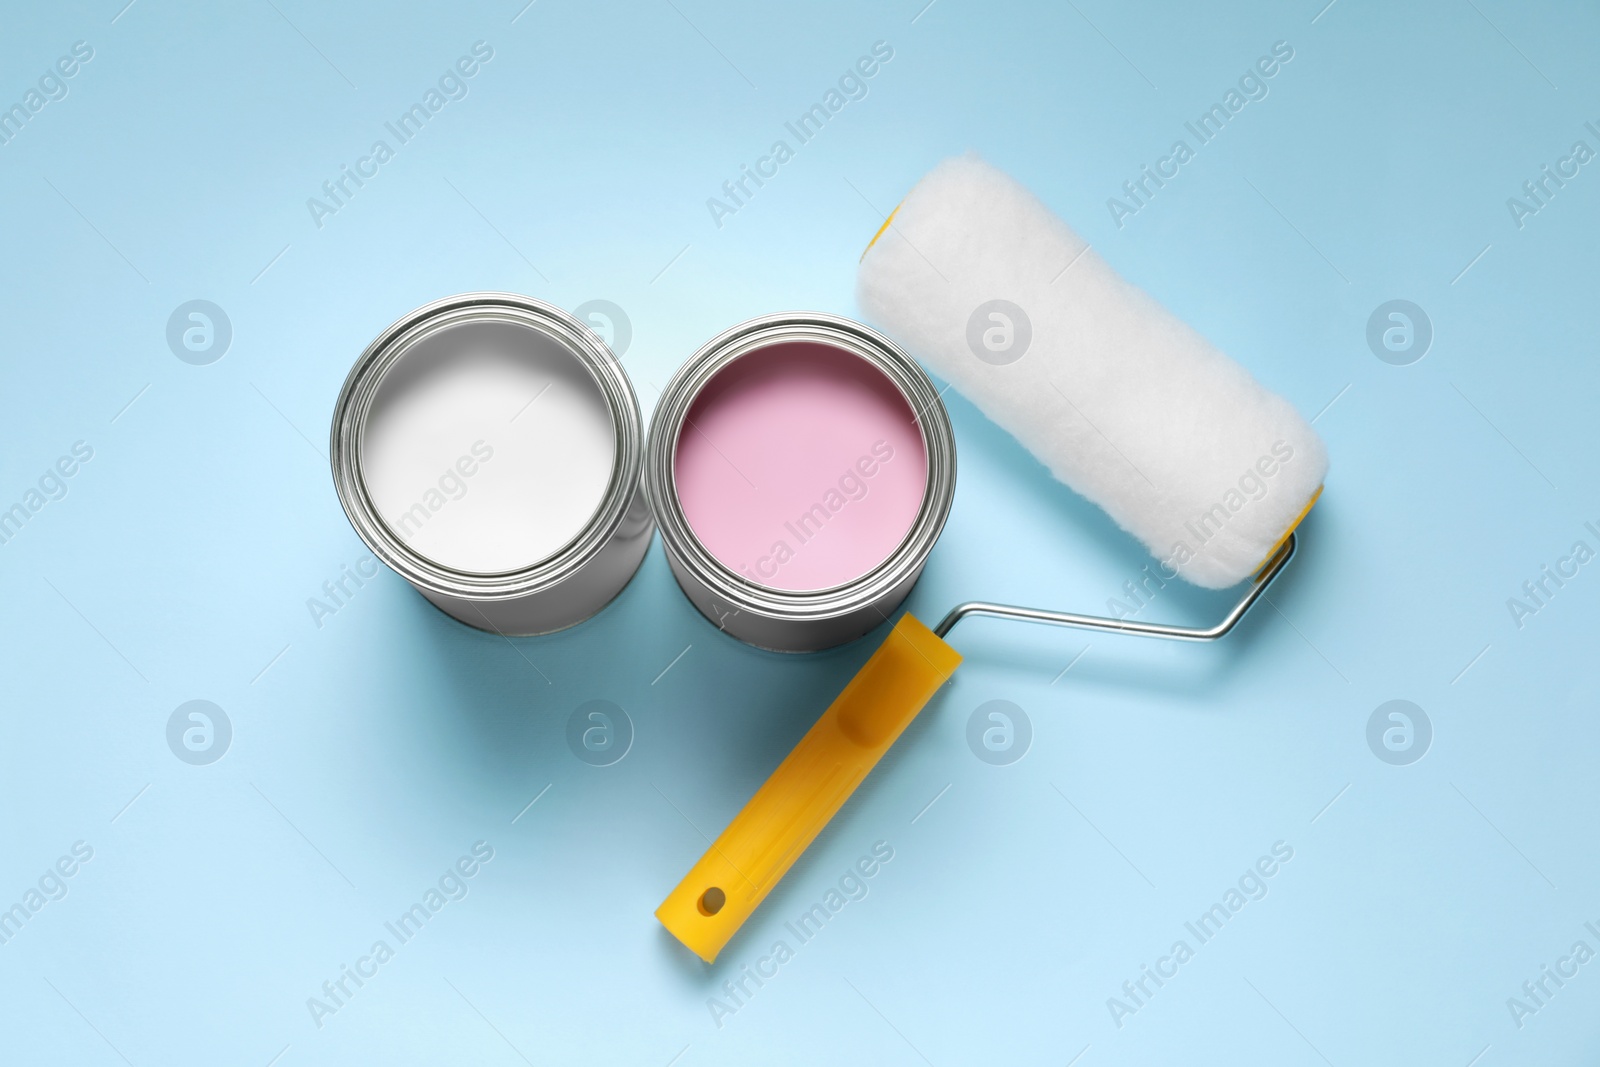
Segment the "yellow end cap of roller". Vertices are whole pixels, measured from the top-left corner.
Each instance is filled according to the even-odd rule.
[[[1320,498],[1324,487],[1319,485],[1303,508],[1268,552],[1257,570],[1254,577],[1258,580],[1277,556],[1280,550],[1306,517],[1311,509]]]
[[[680,941],[708,964],[712,961],[943,683],[955,672],[963,657],[910,614],[903,616],[880,647],[656,911],[656,918]]]
[[[887,231],[893,220],[901,205],[897,204],[875,233],[858,260],[864,259],[865,255],[883,234]]]

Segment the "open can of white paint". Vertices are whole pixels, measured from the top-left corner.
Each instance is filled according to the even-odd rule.
[[[340,501],[355,530],[375,555],[444,612],[474,627],[508,635],[538,635],[571,626],[595,614],[618,594],[636,571],[650,543],[654,524],[640,484],[644,450],[641,415],[631,384],[615,355],[584,323],[550,304],[515,294],[480,292],[449,297],[412,311],[379,334],[350,370],[334,410],[330,441],[331,470]]]

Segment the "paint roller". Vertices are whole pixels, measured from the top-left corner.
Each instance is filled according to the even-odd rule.
[[[1288,563],[1296,548],[1294,530],[1319,496],[1328,465],[1324,444],[1295,409],[1111,267],[1076,233],[1020,184],[973,155],[947,160],[924,178],[890,215],[861,258],[857,296],[868,317],[1016,436],[1062,482],[1103,508],[1162,563],[1162,572],[1214,590],[1250,582],[1224,619],[1209,627],[1182,627],[983,602],[958,604],[932,630],[908,614],[655,913],[675,936],[709,964],[962,660],[944,639],[962,618],[979,615],[1188,641],[1213,641],[1227,634]]]

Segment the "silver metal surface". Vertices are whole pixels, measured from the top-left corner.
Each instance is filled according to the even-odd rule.
[[[690,357],[669,383],[658,402],[648,442],[645,483],[671,569],[686,597],[713,623],[744,642],[774,651],[799,652],[829,648],[860,636],[886,620],[910,592],[942,530],[953,499],[956,470],[955,443],[948,416],[936,389],[918,364],[880,334],[849,319],[818,313],[782,313],[751,320],[718,335]],[[678,502],[674,469],[679,436],[692,404],[709,381],[733,361],[756,350],[791,342],[815,342],[848,352],[872,364],[896,386],[916,416],[927,458],[927,484],[919,512],[902,542],[878,567],[850,583],[818,591],[791,591],[760,585],[714,558],[692,531]]]
[[[1228,634],[1284,568],[1297,550],[1297,536],[1292,532],[1240,599],[1222,620],[1207,629],[1155,623],[1145,623],[983,602],[968,602],[956,606],[934,627],[934,633],[943,639],[964,617],[982,615],[1052,625],[1117,632],[1131,635],[1197,642],[1214,641]]]
[[[631,384],[615,355],[587,326],[561,309],[533,298],[500,292],[476,292],[446,298],[414,310],[379,334],[352,367],[336,403],[330,434],[330,458],[335,486],[351,525],[376,556],[442,610],[468,625],[506,635],[533,635],[562,629],[589,618],[613,599],[637,570],[649,545],[654,525],[641,483],[644,449],[642,420]],[[560,345],[590,374],[604,397],[615,431],[612,472],[600,504],[583,529],[560,550],[524,568],[489,574],[460,571],[411,549],[378,513],[362,473],[363,432],[376,395],[386,375],[419,340],[451,327],[482,321],[522,327]]]

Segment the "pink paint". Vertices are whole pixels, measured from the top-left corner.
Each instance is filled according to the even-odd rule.
[[[764,348],[738,358],[712,378],[693,403],[679,437],[675,459],[675,488],[688,523],[705,548],[719,561],[761,585],[792,591],[821,590],[853,581],[882,563],[902,542],[920,509],[927,481],[927,455],[910,406],[892,382],[868,362],[848,352],[815,342],[792,342]]]

